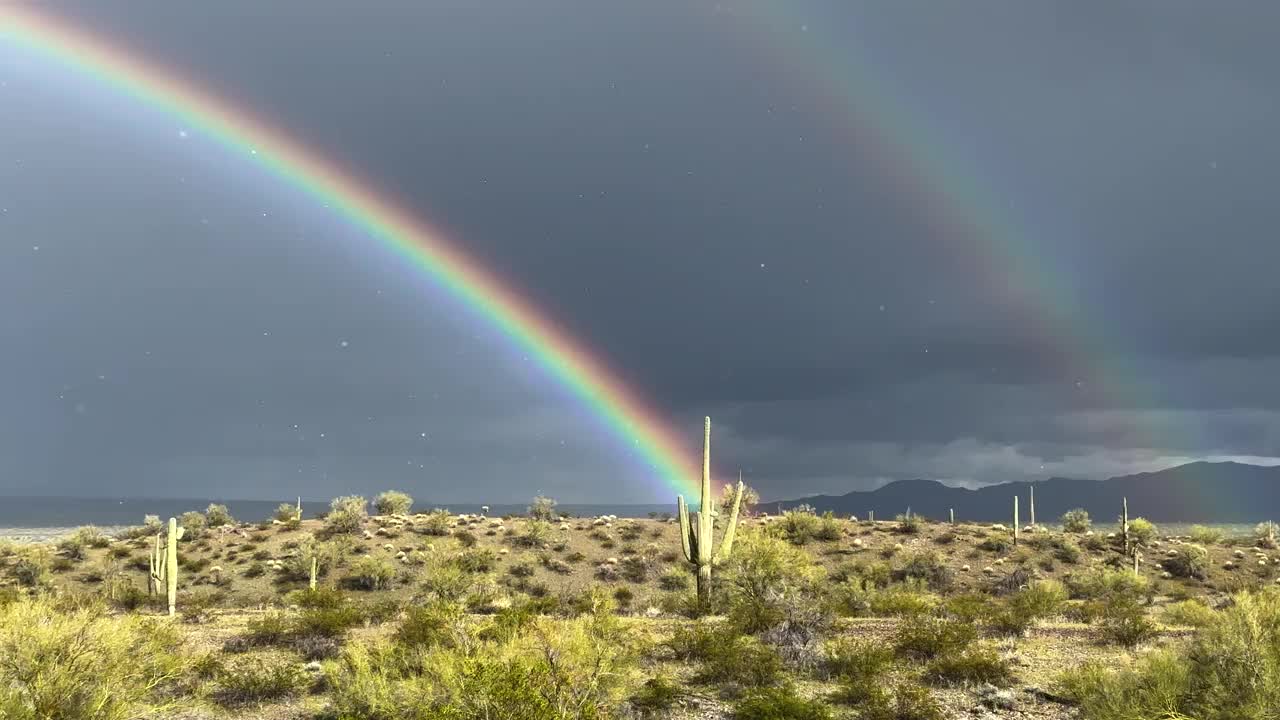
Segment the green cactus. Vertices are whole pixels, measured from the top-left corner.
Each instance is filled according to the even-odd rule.
[[[1018,545],[1020,532],[1019,521],[1019,501],[1018,496],[1015,495],[1013,501],[1013,542],[1014,546]]]
[[[309,588],[312,591],[316,590],[317,583],[318,563],[318,557],[314,554],[312,558],[310,571]]]
[[[1029,505],[1030,523],[1031,527],[1035,528],[1036,524],[1035,501],[1034,485],[1030,485],[1030,490]]]
[[[156,534],[154,541],[154,546],[149,558],[149,594],[154,595],[158,594],[160,586],[166,582],[165,578],[166,570],[166,556],[161,550],[161,534]]]
[[[714,542],[715,500],[711,490],[710,463],[710,439],[711,421],[708,416],[704,422],[704,441],[700,508],[691,522],[684,496],[678,494],[678,510],[682,548],[685,559],[697,567],[697,595],[700,602],[708,602],[710,598],[713,566],[721,564],[729,557],[735,536],[744,485],[739,481],[728,523],[718,550],[713,550]]]

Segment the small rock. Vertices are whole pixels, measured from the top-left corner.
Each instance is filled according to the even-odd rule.
[[[304,664],[303,669],[308,672],[317,673],[322,670],[322,666],[321,662],[317,660],[314,660]]]
[[[993,709],[1006,710],[1013,710],[1016,706],[1016,700],[1013,692],[1008,690],[1001,690],[989,685],[983,685],[978,692],[978,697],[983,706]]]
[[[966,564],[961,566],[961,568],[960,568],[962,572],[968,572],[971,570],[970,565]]]

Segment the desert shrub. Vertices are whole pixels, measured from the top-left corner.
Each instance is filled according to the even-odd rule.
[[[1070,533],[1081,534],[1088,532],[1091,528],[1091,520],[1087,511],[1081,508],[1077,508],[1068,511],[1062,515],[1060,521],[1063,527],[1064,532]]]
[[[636,523],[629,523],[619,528],[619,535],[621,539],[627,542],[633,542],[637,540],[642,536],[643,532],[642,528]]]
[[[282,643],[289,637],[291,630],[291,625],[287,616],[279,612],[273,612],[249,620],[244,634],[240,636],[243,641],[240,649],[245,649],[249,647],[274,645]]]
[[[887,713],[875,707],[863,712],[863,720],[943,720],[944,716],[942,709],[926,688],[912,683],[902,683],[895,688],[892,710]]]
[[[724,572],[721,583],[731,623],[742,632],[756,633],[776,648],[786,662],[794,666],[806,667],[817,661],[819,641],[831,624],[832,615],[823,593],[823,572],[810,555],[780,539],[760,533],[748,533],[743,536]]]
[[[1064,541],[1055,546],[1052,552],[1052,557],[1057,560],[1066,564],[1079,564],[1082,554],[1078,546],[1069,541]]]
[[[941,655],[955,653],[976,640],[976,631],[973,626],[944,618],[921,615],[902,619],[899,624],[894,636],[893,645],[896,653],[900,656],[918,660],[927,660]]]
[[[684,625],[677,628],[670,645],[678,658],[700,661],[698,681],[748,688],[779,685],[784,679],[782,660],[776,651],[755,637],[741,635],[730,623],[710,624],[696,623],[690,626]]]
[[[1165,606],[1163,610],[1163,619],[1167,624],[1194,627],[1203,627],[1214,621],[1215,611],[1199,601],[1188,599]]]
[[[463,568],[454,558],[431,556],[425,566],[422,588],[426,598],[453,602],[464,599],[475,583],[474,576]]]
[[[463,548],[474,548],[478,542],[477,536],[469,531],[461,529],[453,531],[453,536]]]
[[[825,648],[824,670],[828,677],[841,679],[858,678],[877,679],[891,668],[895,656],[893,650],[882,643],[842,637],[829,642]]]
[[[763,688],[749,692],[734,705],[734,718],[741,720],[829,720],[833,717],[830,710],[822,702],[805,699],[797,695],[793,686],[786,685],[781,687]]]
[[[1013,672],[1010,663],[1002,658],[994,649],[984,646],[971,646],[960,651],[939,656],[929,662],[924,671],[925,678],[931,683],[943,685],[973,685],[985,683],[997,686],[1007,686],[1013,681]]]
[[[309,635],[296,638],[291,644],[292,649],[307,660],[328,660],[337,657],[340,653],[342,645],[338,638],[315,635]]]
[[[914,535],[919,533],[921,528],[921,521],[917,515],[900,514],[895,517],[896,525],[894,529],[898,533]]]
[[[453,647],[460,634],[459,624],[463,617],[461,606],[455,603],[436,602],[427,605],[413,606],[406,611],[406,615],[393,634],[393,642],[404,647],[418,648]]]
[[[1203,580],[1207,577],[1209,566],[1209,554],[1204,548],[1196,545],[1181,545],[1174,549],[1174,553],[1161,562],[1161,566],[1174,577],[1191,578]]]
[[[535,575],[535,568],[530,562],[519,562],[512,565],[508,568],[508,573],[513,576],[519,578],[527,578]]]
[[[177,609],[183,621],[190,624],[198,624],[206,622],[211,618],[213,611],[219,604],[222,596],[215,592],[203,591],[201,592],[190,592],[181,594],[177,601]]]
[[[1122,599],[1106,603],[1099,626],[1101,637],[1107,642],[1129,648],[1133,648],[1155,637],[1158,629],[1147,617],[1142,607],[1131,601]]]
[[[588,720],[614,716],[618,705],[634,687],[638,643],[632,632],[621,626],[607,603],[601,600],[584,616],[563,622],[541,618],[487,639],[474,636],[465,641],[466,652],[446,647],[425,648],[409,654],[390,643],[351,645],[326,672],[334,715],[351,720],[370,720],[448,718],[509,718],[513,720]]]
[[[629,588],[624,586],[615,589],[612,596],[621,608],[625,609],[629,607],[635,596],[634,591]]]
[[[658,580],[658,584],[661,589],[667,591],[683,591],[688,589],[691,584],[691,577],[688,571],[676,569],[672,569],[662,575]]]
[[[939,609],[942,616],[964,623],[986,623],[999,608],[995,601],[991,597],[978,593],[970,592],[949,596],[943,603]]]
[[[364,590],[384,590],[390,587],[395,577],[396,569],[392,563],[384,558],[372,556],[366,556],[358,559],[354,562],[346,581],[353,588]]]
[[[874,591],[868,594],[867,604],[870,615],[881,617],[911,617],[932,612],[939,602],[937,596],[927,592],[922,584],[906,583]]]
[[[188,542],[192,542],[200,539],[204,533],[207,523],[204,514],[196,511],[190,511],[181,514],[178,519],[178,525],[183,531],[181,541]]]
[[[388,490],[377,495],[373,502],[375,512],[379,515],[398,515],[408,514],[412,508],[413,500],[411,496],[401,491],[395,490]]]
[[[531,504],[527,509],[528,516],[533,519],[550,522],[554,517],[554,509],[557,504],[556,500],[543,496],[538,496],[533,499]]]
[[[1222,542],[1225,537],[1225,533],[1221,529],[1203,525],[1193,525],[1189,531],[1189,535],[1192,541],[1201,545],[1214,545]]]
[[[904,563],[892,572],[892,579],[897,582],[916,580],[927,584],[931,590],[943,591],[950,587],[953,579],[951,571],[937,552],[928,551],[914,554],[908,557]]]
[[[299,513],[296,505],[288,503],[281,503],[276,509],[273,514],[273,518],[283,523],[298,519]]]
[[[8,720],[127,720],[139,716],[145,707],[162,707],[177,686],[186,668],[179,652],[180,638],[170,627],[135,616],[109,616],[99,607],[76,609],[60,608],[47,599],[22,599],[0,607],[0,716]]]
[[[359,530],[368,518],[367,505],[366,499],[361,496],[341,496],[333,499],[330,504],[330,510],[325,518],[325,530],[331,534],[351,533]]]
[[[235,524],[235,521],[226,505],[212,503],[206,508],[205,515],[205,520],[208,527],[220,527]]]
[[[988,618],[988,625],[997,633],[1009,635],[1020,635],[1025,633],[1037,620],[1053,616],[1059,612],[1067,598],[1067,592],[1061,583],[1051,580],[1043,580],[1033,583],[1021,590],[1008,596]]]
[[[954,532],[946,531],[934,537],[933,540],[936,544],[943,545],[949,545],[955,542],[957,537]]]
[[[821,520],[810,510],[803,508],[798,508],[786,512],[775,522],[769,524],[768,529],[769,534],[785,539],[796,545],[804,545],[814,539],[821,526]]]
[[[1007,537],[1000,535],[993,535],[986,538],[976,546],[985,551],[998,554],[1006,552],[1012,547],[1011,542]]]
[[[365,617],[358,607],[348,602],[343,602],[335,605],[305,607],[290,623],[289,632],[294,638],[310,637],[315,636],[333,638],[342,638],[351,629],[361,624]]]
[[[1102,600],[1114,598],[1125,598],[1137,601],[1149,595],[1151,591],[1151,584],[1144,576],[1137,576],[1128,570],[1105,568],[1091,568],[1082,572],[1072,574],[1064,578],[1071,597],[1092,600]]]
[[[497,555],[493,550],[486,548],[473,548],[463,551],[456,556],[457,565],[466,572],[477,574],[492,572],[497,562]]]
[[[28,587],[39,587],[47,584],[51,566],[50,558],[46,549],[37,547],[28,549],[18,558],[13,567],[13,575],[20,585]]]
[[[753,487],[743,484],[743,496],[740,507],[740,514],[749,515],[754,507],[758,505],[760,498],[759,494]],[[727,512],[731,510],[737,493],[737,483],[728,483],[722,488],[720,506]]]
[[[449,534],[452,515],[446,510],[436,509],[428,513],[425,519],[415,524],[415,529],[422,534],[434,536],[445,536]],[[470,536],[473,545],[475,541],[475,536],[464,530],[459,530],[455,535],[464,533]]]
[[[70,560],[83,560],[86,554],[87,546],[83,541],[74,536],[69,536],[59,541],[56,547],[63,557]]]
[[[339,564],[340,552],[337,545],[332,542],[323,542],[307,533],[297,541],[293,554],[283,559],[282,574],[285,579],[296,581],[309,580],[312,568],[312,560],[316,559],[316,569],[318,577],[327,577],[332,569]],[[258,559],[256,552],[253,559]]]
[[[255,657],[223,667],[217,678],[217,686],[211,697],[223,707],[237,707],[296,696],[306,690],[309,681],[304,671],[294,662],[278,658]]]
[[[548,544],[553,534],[551,524],[544,520],[528,520],[521,532],[508,535],[506,540],[517,547],[540,548]]]
[[[1155,540],[1158,534],[1158,529],[1155,524],[1144,518],[1138,517],[1129,521],[1129,536],[1132,542],[1145,546],[1150,545],[1153,540]]]
[[[653,716],[670,711],[675,708],[685,693],[679,685],[664,677],[659,676],[647,680],[636,693],[632,694],[628,700],[632,708],[645,717]]]
[[[819,517],[819,523],[817,528],[813,535],[814,539],[823,542],[834,542],[840,540],[842,527],[839,521],[830,510]]]

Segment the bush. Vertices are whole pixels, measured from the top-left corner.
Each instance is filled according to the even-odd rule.
[[[828,511],[819,518],[819,524],[813,535],[814,539],[823,542],[834,542],[840,540],[842,527],[839,520],[835,518],[834,513]]]
[[[1057,544],[1052,552],[1052,557],[1057,560],[1066,564],[1078,564],[1081,558],[1081,552],[1078,546],[1071,542],[1067,541]]]
[[[722,583],[730,620],[735,627],[745,633],[761,633],[763,638],[776,647],[785,661],[794,666],[807,667],[818,660],[818,643],[833,619],[823,594],[823,574],[810,555],[780,539],[757,533],[750,533],[743,536],[723,574]]]
[[[897,582],[916,580],[927,584],[931,590],[943,591],[950,587],[953,579],[952,573],[938,553],[931,551],[914,554],[909,557],[902,566],[892,572],[892,579]]]
[[[1091,568],[1083,572],[1073,574],[1064,578],[1071,597],[1091,600],[1128,599],[1136,602],[1148,595],[1151,591],[1150,582],[1144,577],[1135,575],[1129,570],[1104,568]]]
[[[920,585],[904,584],[873,592],[868,595],[868,608],[871,615],[881,617],[911,617],[932,612],[938,602],[937,596],[927,593]]]
[[[185,670],[179,651],[180,639],[170,627],[134,616],[108,616],[98,607],[75,609],[57,607],[48,599],[23,599],[0,607],[0,713],[7,720],[42,720],[58,718],[81,720],[124,720],[140,716],[144,707],[163,707],[166,697],[172,697]]]
[[[750,486],[743,484],[743,496],[740,507],[740,513],[744,515],[750,515],[752,509],[759,503],[760,497],[757,491]],[[737,492],[737,483],[727,483],[722,487],[720,507],[727,512],[731,511]]]
[[[540,548],[549,543],[552,535],[551,525],[545,520],[529,520],[525,525],[522,532],[508,535],[506,540],[517,547]]]
[[[462,552],[457,557],[456,562],[464,571],[475,574],[481,574],[491,572],[497,564],[497,555],[489,548],[473,548]]]
[[[796,546],[804,545],[814,539],[822,524],[820,519],[810,510],[803,508],[798,508],[793,510],[785,512],[781,518],[767,526],[770,534],[787,540]]]
[[[1275,549],[1277,545],[1276,536],[1276,529],[1274,521],[1267,521],[1258,524],[1254,530],[1254,535],[1255,543],[1260,547],[1271,549]]]
[[[236,524],[226,505],[218,504],[211,504],[206,508],[205,515],[205,520],[208,527],[219,527]]]
[[[364,590],[384,590],[390,587],[396,573],[396,567],[389,561],[380,557],[364,556],[355,561],[347,580],[352,587]]]
[[[1141,517],[1130,520],[1129,525],[1129,535],[1131,542],[1143,546],[1148,546],[1158,536],[1158,530],[1157,525]]]
[[[929,682],[944,685],[973,685],[985,683],[1001,687],[1009,685],[1013,679],[1013,672],[1009,662],[1001,658],[994,649],[982,646],[972,646],[960,651],[935,658],[926,667],[924,675]]]
[[[679,659],[700,660],[699,681],[714,684],[725,684],[738,687],[766,687],[780,684],[784,677],[782,660],[774,650],[756,638],[742,635],[727,622],[716,625],[697,623],[690,626],[681,625],[677,628],[670,645]]]
[[[1163,616],[1165,623],[1170,625],[1194,627],[1198,628],[1206,626],[1213,622],[1216,612],[1202,602],[1194,600],[1184,600],[1165,606]]]
[[[181,514],[178,520],[178,525],[183,531],[181,540],[189,542],[200,539],[206,527],[207,523],[204,514],[194,511],[190,511]]]
[[[309,681],[304,671],[294,661],[256,657],[245,662],[236,663],[229,667],[223,667],[217,678],[217,687],[212,696],[217,703],[226,707],[237,707],[296,696],[307,688]]]
[[[993,553],[998,554],[1006,552],[1012,547],[1011,542],[1008,538],[1002,535],[993,535],[984,539],[977,547],[982,550]]]
[[[533,499],[532,503],[527,509],[529,517],[536,520],[551,521],[554,516],[554,509],[557,503],[554,499],[542,496],[538,496]]]
[[[924,616],[917,616],[901,620],[895,633],[893,644],[895,651],[901,656],[917,660],[928,660],[944,654],[954,654],[976,640],[976,632],[974,626],[943,618]]]
[[[875,679],[880,677],[891,668],[894,658],[894,653],[892,649],[878,642],[841,637],[831,642],[826,646],[824,668],[828,677],[843,679],[860,678]]]
[[[407,654],[391,643],[359,644],[347,648],[340,660],[327,669],[326,680],[331,689],[332,714],[348,720],[371,720],[447,718],[501,718],[515,720],[590,720],[615,716],[619,704],[634,687],[638,644],[633,634],[620,625],[608,603],[596,597],[588,614],[574,620],[554,621],[539,617],[487,638],[471,637],[464,641],[465,651],[440,646]]]
[[[13,568],[14,576],[20,584],[26,587],[39,587],[47,584],[50,571],[50,558],[45,548],[33,548],[28,550],[18,559]]]
[[[334,498],[330,504],[330,510],[325,519],[325,527],[328,532],[333,534],[350,533],[360,530],[368,516],[366,499],[361,496],[345,496]]]
[[[276,509],[273,514],[273,518],[283,523],[300,519],[300,512],[295,504],[281,503]]]
[[[373,503],[377,515],[404,515],[410,512],[413,501],[412,497],[402,491],[391,490],[383,492],[376,496]]]
[[[663,677],[656,677],[648,680],[639,690],[629,698],[629,702],[632,707],[645,717],[674,709],[684,693],[680,686]]]
[[[1157,629],[1146,616],[1143,608],[1129,601],[1120,600],[1109,604],[1105,607],[1100,625],[1101,636],[1107,642],[1129,648],[1133,648],[1155,637]]]
[[[832,714],[822,702],[800,698],[791,685],[777,688],[766,688],[752,691],[734,705],[734,718],[741,720],[831,720]]]
[[[1193,542],[1202,545],[1214,545],[1222,542],[1225,536],[1224,531],[1220,529],[1203,525],[1193,525],[1189,532],[1190,537]]]
[[[895,531],[899,533],[914,535],[919,533],[921,528],[921,522],[918,516],[914,515],[900,514],[895,517],[896,524]]]
[[[448,511],[440,509],[433,509],[425,518],[415,524],[414,530],[422,534],[432,536],[446,536],[450,534],[450,526],[453,521],[453,516]],[[459,534],[467,531],[458,530]]]
[[[1064,532],[1071,533],[1082,534],[1088,532],[1091,528],[1091,520],[1087,511],[1081,508],[1077,508],[1068,511],[1062,515],[1060,521],[1063,527]]]
[[[1181,545],[1174,549],[1174,554],[1161,561],[1161,566],[1174,577],[1191,578],[1202,580],[1206,579],[1209,567],[1209,554],[1204,548],[1196,545]]]
[[[393,642],[401,646],[414,648],[454,647],[460,633],[459,624],[463,618],[462,609],[458,604],[437,602],[427,605],[410,607],[393,635]]]

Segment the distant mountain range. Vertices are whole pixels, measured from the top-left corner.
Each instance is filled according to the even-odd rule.
[[[1055,477],[1044,481],[997,484],[976,489],[951,487],[932,480],[896,481],[872,491],[857,491],[837,496],[821,495],[761,504],[759,511],[771,512],[807,503],[820,512],[832,511],[841,516],[853,514],[862,519],[873,510],[877,519],[889,519],[911,508],[913,514],[944,520],[953,507],[957,520],[1010,523],[1014,495],[1020,498],[1020,521],[1029,522],[1028,491],[1034,484],[1037,518],[1040,523],[1056,523],[1065,510],[1083,507],[1096,522],[1111,523],[1121,514],[1122,497],[1128,499],[1130,516],[1141,516],[1157,522],[1251,523],[1280,518],[1280,468],[1228,462],[1195,462],[1155,472],[1122,476],[1099,481]]]

